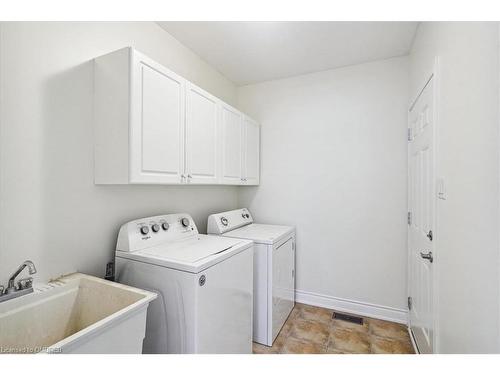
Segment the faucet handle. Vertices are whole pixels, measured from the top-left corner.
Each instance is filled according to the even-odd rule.
[[[22,290],[31,288],[33,285],[33,278],[31,277],[27,277],[29,278],[26,278],[19,280],[17,284],[18,288],[18,290]]]
[[[0,285],[0,296],[3,294],[5,287],[2,285]]]

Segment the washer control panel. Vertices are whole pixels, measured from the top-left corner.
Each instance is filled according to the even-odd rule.
[[[169,214],[133,220],[122,225],[119,232],[117,243],[116,250],[121,251],[134,251],[185,238],[198,235],[199,233],[195,224],[191,216],[187,214]]]
[[[207,226],[207,234],[217,234],[219,235],[234,229],[253,223],[253,219],[247,208],[243,208],[237,210],[229,211],[211,215],[209,216]]]

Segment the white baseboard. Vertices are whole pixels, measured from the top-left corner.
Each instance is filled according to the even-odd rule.
[[[304,291],[296,290],[296,302],[302,303],[315,306],[327,308],[347,313],[394,322],[405,324],[408,324],[408,310],[400,309],[384,306],[351,300]]]

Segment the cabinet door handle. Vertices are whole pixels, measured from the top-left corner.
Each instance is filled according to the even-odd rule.
[[[193,177],[191,176],[193,175],[189,174],[186,176],[190,179]]]

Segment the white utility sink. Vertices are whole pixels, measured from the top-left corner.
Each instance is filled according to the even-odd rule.
[[[34,293],[0,303],[0,353],[141,353],[145,330],[147,308],[150,302],[156,298],[157,294],[82,274],[76,273],[58,279],[45,285],[36,287]]]

